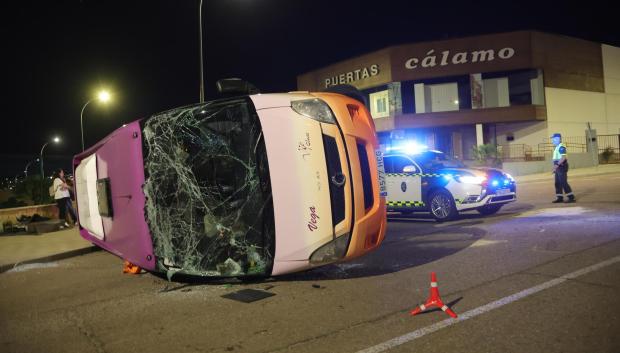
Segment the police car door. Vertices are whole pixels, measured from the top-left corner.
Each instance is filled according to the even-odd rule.
[[[416,208],[423,207],[421,191],[421,171],[418,165],[408,157],[403,155],[392,155],[384,158],[386,167],[386,177],[388,192],[388,208]]]

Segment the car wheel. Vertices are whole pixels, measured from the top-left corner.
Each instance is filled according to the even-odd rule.
[[[480,214],[485,215],[491,215],[496,213],[500,210],[503,205],[499,204],[495,204],[493,205],[488,205],[478,208],[477,210]]]
[[[438,221],[445,221],[450,220],[454,218],[458,215],[455,204],[454,200],[450,193],[444,190],[439,190],[432,193],[430,197],[430,210],[433,217]]]

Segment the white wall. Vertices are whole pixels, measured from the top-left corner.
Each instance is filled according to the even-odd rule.
[[[602,50],[603,68],[605,89],[606,93],[611,94],[620,94],[620,48],[612,46],[606,45],[602,45]]]
[[[536,151],[538,144],[548,139],[550,134],[547,128],[547,124],[544,120],[539,122],[506,123],[496,125],[497,141],[498,145],[513,144],[525,144],[530,146]],[[514,141],[507,141],[507,137],[511,132],[514,137]]]
[[[606,97],[606,114],[608,122],[608,134],[615,134],[620,133],[620,48],[607,45],[602,45],[603,68]]]
[[[610,131],[606,105],[606,94],[602,93],[545,87],[545,92],[547,107],[547,126],[550,133],[558,132],[565,136],[584,136],[587,127],[586,123],[590,121],[592,129],[596,129],[598,134],[603,134],[618,133],[615,131]]]

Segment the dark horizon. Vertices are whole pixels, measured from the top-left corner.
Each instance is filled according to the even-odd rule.
[[[11,4],[2,25],[8,47],[6,53],[9,82],[6,98],[8,108],[3,119],[4,136],[0,150],[3,177],[21,172],[27,162],[10,162],[17,157],[38,155],[42,145],[56,134],[64,139],[60,145],[47,145],[45,155],[70,156],[80,152],[80,110],[99,86],[113,90],[113,101],[107,108],[91,102],[84,111],[84,134],[87,148],[125,123],[171,108],[199,102],[198,0],[185,2],[157,1],[79,1],[75,0],[41,4],[23,3]],[[620,34],[603,4],[590,3],[587,8],[571,5],[557,5],[533,2],[467,4],[460,2],[415,5],[404,1],[392,1],[380,4],[359,2],[258,0],[229,0],[225,1],[204,1],[203,9],[206,99],[215,98],[215,80],[227,77],[239,77],[250,81],[263,92],[296,90],[296,76],[331,64],[393,45],[522,30],[537,30],[620,46]]]

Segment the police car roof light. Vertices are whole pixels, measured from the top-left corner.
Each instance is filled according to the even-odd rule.
[[[414,155],[419,154],[428,150],[428,146],[420,144],[415,141],[407,140],[391,146],[386,147],[386,151],[390,152],[391,151],[400,151],[406,154],[410,155]]]

